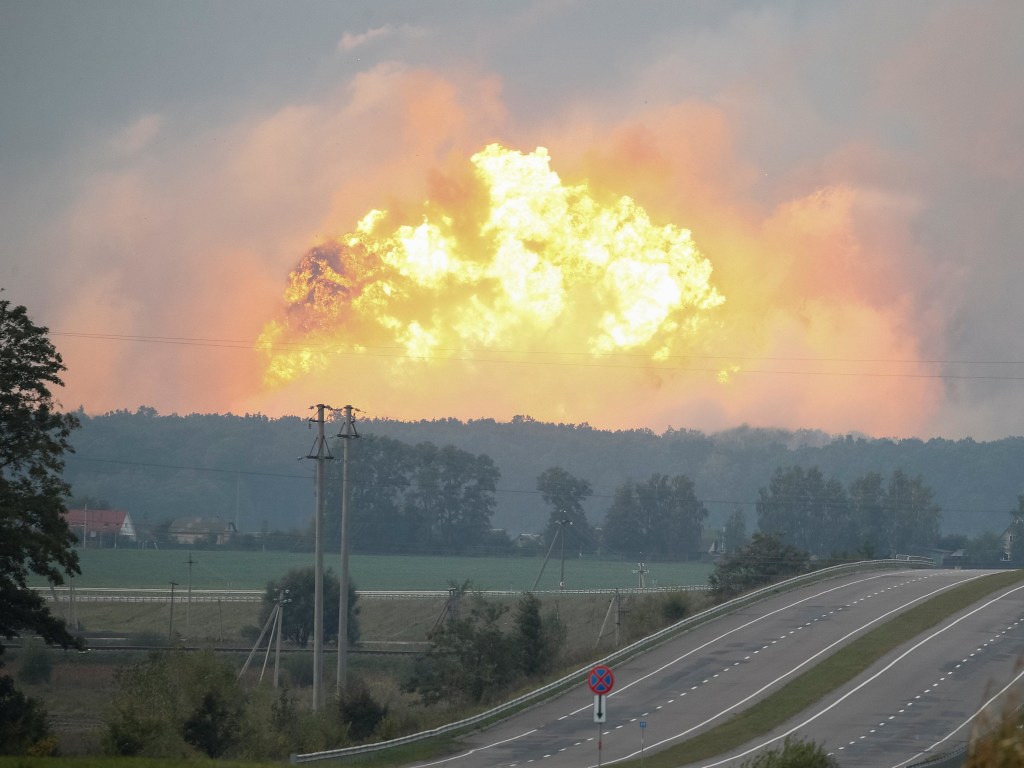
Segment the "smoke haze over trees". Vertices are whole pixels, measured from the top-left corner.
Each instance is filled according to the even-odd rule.
[[[880,525],[887,495],[897,492],[913,503],[920,488],[931,489],[929,504],[942,509],[941,533],[972,535],[986,531],[1002,533],[1023,489],[1019,469],[1024,463],[1024,437],[981,443],[970,440],[876,440],[852,436],[830,437],[821,433],[742,428],[717,434],[671,430],[659,435],[646,430],[602,431],[583,425],[544,424],[522,416],[510,422],[441,420],[406,423],[386,420],[360,420],[360,438],[351,445],[352,531],[357,548],[367,551],[412,534],[399,526],[405,520],[416,526],[414,548],[427,552],[447,547],[454,530],[469,537],[460,551],[470,553],[496,545],[489,529],[504,529],[510,539],[521,533],[543,534],[549,526],[556,502],[546,501],[537,480],[554,467],[591,490],[588,496],[574,490],[589,526],[601,526],[623,484],[648,482],[654,474],[691,479],[694,497],[708,510],[704,528],[722,529],[736,510],[743,512],[748,536],[758,528],[761,489],[770,489],[779,468],[805,467],[804,474],[820,473],[822,494],[833,480],[842,485],[870,535],[846,533],[848,545],[882,553],[900,540],[888,541]],[[91,497],[128,511],[144,530],[185,515],[236,521],[243,535],[276,530],[307,532],[313,509],[312,461],[305,461],[314,438],[303,418],[223,415],[158,416],[151,408],[92,416],[80,412],[75,454],[68,457],[65,475],[76,498]],[[329,504],[339,503],[340,461],[329,463]],[[459,514],[432,518],[442,501]],[[569,541],[586,545],[574,530]]]

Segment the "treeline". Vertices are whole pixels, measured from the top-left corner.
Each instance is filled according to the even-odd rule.
[[[761,489],[769,485],[778,467],[817,467],[823,477],[840,482],[849,493],[855,480],[875,472],[887,479],[896,468],[932,490],[934,504],[942,509],[942,533],[970,535],[1002,532],[1022,486],[1019,469],[1024,463],[1024,437],[979,444],[971,440],[875,440],[854,436],[831,437],[822,433],[740,428],[713,435],[670,429],[659,435],[649,430],[603,431],[585,425],[547,424],[519,416],[510,422],[442,420],[411,422],[371,419],[357,422],[361,438],[352,443],[352,462],[373,451],[370,438],[395,440],[415,452],[418,445],[432,444],[438,453],[450,448],[472,457],[487,457],[498,474],[488,492],[483,466],[477,490],[493,499],[488,528],[504,529],[510,538],[549,530],[552,504],[537,487],[537,478],[554,466],[590,485],[579,510],[599,528],[624,485],[646,483],[652,476],[687,477],[707,513],[704,528],[724,528],[738,508],[753,529]],[[83,426],[71,437],[77,453],[67,457],[65,476],[77,497],[128,510],[139,527],[150,528],[185,515],[236,522],[239,530],[265,542],[273,531],[289,532],[278,541],[306,535],[313,508],[313,461],[307,461],[315,435],[304,418],[219,415],[160,416],[150,408],[91,416],[79,412]],[[455,491],[438,478],[436,490],[424,484],[420,500],[409,495],[450,457],[422,455],[415,473],[405,459],[397,462],[398,482],[390,505],[378,499],[379,509],[416,524],[415,545],[434,548],[461,524],[480,532],[479,515],[470,514],[464,521],[426,521],[430,500]],[[388,467],[379,467],[371,477],[379,491],[389,483]],[[570,535],[585,547],[586,528],[574,520]],[[647,540],[630,543],[629,550],[652,551],[652,534]],[[331,492],[336,494],[338,462],[332,462]],[[462,486],[464,493],[472,494],[473,482]],[[366,525],[384,529],[384,524],[369,520]]]
[[[679,559],[700,557],[707,510],[697,498],[692,481],[686,477],[655,474],[645,480],[624,482],[615,492],[597,526],[589,520],[584,506],[592,494],[591,483],[557,466],[546,468],[532,483],[548,510],[547,525],[534,536],[512,538],[506,530],[493,527],[499,471],[491,457],[472,454],[450,445],[441,448],[429,442],[411,446],[394,439],[365,436],[349,463],[351,547],[357,552],[460,554],[519,552],[530,556],[557,543],[577,555],[598,553],[635,557],[640,555]],[[325,538],[331,546],[340,543],[340,515],[332,514],[327,521]],[[340,509],[341,482],[331,482],[327,500],[328,509]]]
[[[894,471],[886,481],[880,473],[872,472],[855,479],[846,487],[837,478],[826,479],[816,466],[808,470],[795,466],[777,469],[768,486],[759,490],[757,506],[757,525],[761,532],[776,535],[783,541],[815,557],[857,552],[869,558],[897,554],[923,554],[937,545],[940,533],[941,510],[934,500],[934,493],[919,477],[911,478],[900,470]]]

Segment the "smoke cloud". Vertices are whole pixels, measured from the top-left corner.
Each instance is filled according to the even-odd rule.
[[[146,38],[146,50],[178,54],[177,75],[156,58],[143,59],[126,43],[114,52],[118,71],[136,64],[140,84],[162,76],[166,88],[113,88],[113,70],[46,21],[47,9],[21,11],[2,34],[0,49],[30,72],[65,72],[73,55],[103,90],[78,97],[75,82],[55,79],[45,122],[36,93],[0,77],[6,109],[0,141],[0,218],[8,234],[3,281],[7,295],[51,328],[68,366],[64,404],[94,412],[151,404],[162,412],[216,411],[302,413],[311,402],[352,402],[371,415],[413,418],[532,416],[611,427],[723,429],[740,423],[884,435],[972,435],[980,439],[1022,432],[1018,243],[1023,239],[1024,99],[1017,81],[1024,59],[1017,37],[1024,11],[1013,4],[968,8],[953,2],[885,4],[842,2],[800,11],[749,4],[715,4],[686,16],[668,5],[634,20],[598,3],[582,20],[572,4],[486,9],[428,19],[415,9],[400,21],[374,14],[292,30],[284,19],[248,19],[233,43],[195,41],[195,56],[180,59],[179,40]],[[312,249],[337,247],[372,210],[385,211],[393,231],[434,221],[459,242],[478,240],[486,201],[469,159],[495,142],[525,156],[543,146],[562,186],[585,187],[597,207],[629,198],[654,226],[686,232],[710,270],[707,286],[724,300],[699,309],[695,325],[673,316],[650,344],[597,352],[583,343],[603,322],[596,307],[589,325],[573,315],[579,336],[527,334],[512,322],[490,340],[480,327],[444,339],[445,354],[417,360],[401,335],[384,339],[349,323],[324,331],[289,325],[289,275]],[[265,332],[280,323],[282,350],[335,348],[294,378],[269,380]],[[457,308],[501,306],[485,283],[464,282],[418,324],[443,330]],[[116,19],[76,20],[83,46],[108,27],[127,42],[137,32],[132,11]],[[256,57],[251,42],[274,27],[283,44]],[[73,141],[51,137],[52,125],[81,125]]]

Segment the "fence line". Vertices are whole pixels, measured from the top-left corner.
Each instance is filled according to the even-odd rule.
[[[75,602],[169,602],[172,593],[168,588],[103,588],[99,587],[77,588],[73,589]],[[704,591],[710,588],[706,585],[682,585],[670,587],[553,590],[533,592],[539,596],[578,595],[655,594],[683,591]],[[191,602],[262,602],[265,592],[260,590],[192,589]],[[363,600],[448,599],[449,590],[357,590],[356,595]],[[492,597],[503,597],[514,598],[522,596],[525,592],[512,590],[488,590],[471,593]],[[67,602],[70,598],[70,587],[59,587],[54,590],[58,602]],[[188,590],[180,587],[174,590],[175,601],[188,599]],[[49,601],[53,602],[53,595],[48,588],[36,587],[36,591]]]

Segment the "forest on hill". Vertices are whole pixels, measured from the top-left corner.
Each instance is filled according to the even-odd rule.
[[[888,479],[895,471],[921,481],[933,494],[942,533],[975,534],[1004,531],[1023,491],[1024,437],[996,441],[883,439],[743,427],[715,434],[670,429],[660,435],[649,430],[605,431],[582,425],[541,423],[523,415],[508,422],[451,419],[411,422],[375,419],[356,421],[361,438],[351,444],[352,463],[374,471],[373,482],[363,485],[364,503],[395,493],[399,485],[458,482],[461,502],[477,510],[474,525],[500,528],[510,536],[543,533],[551,521],[551,499],[538,489],[538,478],[554,467],[587,484],[589,492],[577,500],[589,526],[601,525],[624,484],[650,484],[655,476],[689,479],[695,499],[704,508],[704,529],[722,528],[738,514],[745,518],[748,531],[756,530],[758,493],[769,487],[779,468],[817,468],[823,478],[849,487],[871,472]],[[307,529],[313,512],[313,461],[308,460],[317,433],[300,417],[269,418],[261,415],[159,415],[150,407],[95,416],[79,413],[81,427],[72,437],[75,453],[67,457],[65,476],[73,488],[73,503],[125,509],[141,527],[184,517],[215,518],[235,522],[240,533]],[[340,461],[331,463],[328,493],[338,493]],[[434,500],[401,491],[422,507],[443,503],[443,488]],[[380,535],[394,535],[384,511],[374,519]],[[403,467],[388,469],[389,456],[401,446]],[[341,456],[340,440],[329,440],[334,456]],[[337,435],[340,425],[328,423],[327,435]],[[356,484],[352,503],[359,504],[360,490]],[[388,470],[403,476],[389,481]]]

